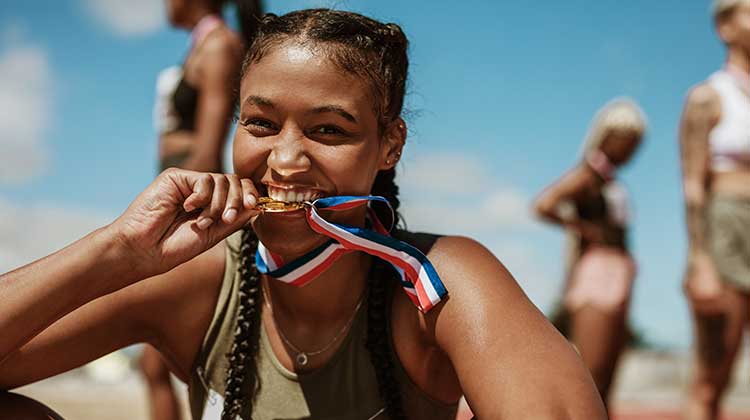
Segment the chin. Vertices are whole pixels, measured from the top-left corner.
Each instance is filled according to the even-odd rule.
[[[260,241],[272,252],[286,256],[300,256],[325,243],[329,238],[313,231],[308,224],[303,210],[289,213],[264,213],[255,218],[252,224],[254,230]]]

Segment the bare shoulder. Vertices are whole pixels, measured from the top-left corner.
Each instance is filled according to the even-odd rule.
[[[719,94],[710,84],[704,82],[691,88],[688,93],[685,105],[685,116],[690,119],[692,115],[718,117],[721,110],[721,102]]]
[[[202,53],[205,54],[214,56],[218,55],[229,56],[240,56],[243,49],[243,42],[241,38],[237,33],[230,29],[225,27],[222,27],[211,32],[205,39],[200,48]]]
[[[442,236],[437,238],[427,254],[448,290],[453,300],[486,300],[482,296],[488,293],[501,300],[515,299],[524,294],[513,277],[500,260],[482,244],[474,239],[462,236]]]
[[[720,98],[718,93],[708,82],[703,82],[694,86],[688,91],[687,98],[687,104],[694,106],[706,106],[718,103]]]
[[[439,334],[441,327],[453,328],[454,324],[466,321],[483,319],[500,307],[522,307],[533,312],[537,312],[504,264],[483,245],[474,239],[462,236],[443,236],[421,233],[407,233],[402,238],[424,252],[434,267],[448,292],[448,296],[432,311],[425,315],[423,325],[427,334]],[[432,335],[430,341],[439,339]]]

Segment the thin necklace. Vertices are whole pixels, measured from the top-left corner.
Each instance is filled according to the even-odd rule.
[[[347,329],[351,326],[364,300],[365,292],[360,298],[350,318],[330,341],[321,349],[313,351],[302,351],[291,342],[286,336],[275,319],[275,315],[270,303],[270,299],[266,287],[261,286],[264,298],[264,302],[271,314],[272,320],[281,339],[288,347],[296,353],[294,360],[299,366],[303,367],[307,365],[309,361],[309,358],[325,352],[331,348],[342,336]]]

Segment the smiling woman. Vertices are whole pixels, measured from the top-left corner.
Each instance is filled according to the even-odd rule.
[[[111,350],[139,341],[149,341],[165,355],[175,374],[189,383],[191,410],[195,419],[275,418],[344,419],[452,419],[462,393],[479,418],[536,419],[606,418],[594,385],[578,356],[530,302],[501,263],[472,239],[408,232],[400,228],[398,190],[393,177],[408,132],[401,115],[408,66],[406,37],[399,27],[352,13],[318,9],[264,17],[242,68],[239,123],[234,140],[234,175],[209,174],[173,169],[163,172],[116,221],[61,251],[0,278],[0,299],[9,303],[0,314],[0,387],[10,389],[75,367]],[[281,212],[258,211],[266,196],[275,201],[306,202],[300,209]]]

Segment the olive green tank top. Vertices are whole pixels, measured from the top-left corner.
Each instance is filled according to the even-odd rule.
[[[277,420],[298,419],[327,420],[386,420],[375,374],[365,342],[367,329],[366,304],[357,313],[348,333],[339,349],[325,365],[313,372],[297,374],[283,367],[274,354],[264,328],[260,332],[260,348],[256,359],[259,385],[251,418],[248,412],[241,413],[244,420]],[[189,383],[190,408],[194,420],[219,420],[222,409],[228,361],[225,356],[231,349],[239,308],[239,276],[238,272],[241,231],[227,239],[225,273],[213,318],[194,366]],[[410,380],[394,351],[394,375],[401,391],[407,416],[411,419],[448,420],[455,419],[457,404],[445,404],[431,399]]]

